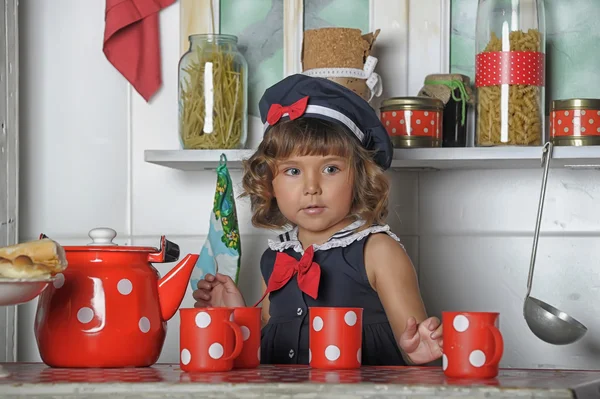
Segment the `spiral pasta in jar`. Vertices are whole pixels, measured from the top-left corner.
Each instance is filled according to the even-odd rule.
[[[521,146],[540,145],[545,141],[544,127],[545,41],[544,5],[542,0],[517,0],[509,2],[498,0],[479,0],[476,32],[476,64],[475,83],[477,90],[477,117],[475,145],[482,146],[519,145]]]

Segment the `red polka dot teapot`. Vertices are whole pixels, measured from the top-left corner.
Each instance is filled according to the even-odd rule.
[[[54,367],[142,367],[154,364],[161,353],[166,334],[167,321],[173,317],[183,300],[192,270],[198,258],[198,254],[189,254],[165,275],[161,278],[158,272],[151,263],[177,262],[180,253],[178,245],[161,237],[160,248],[133,246],[120,246],[113,243],[117,232],[108,228],[98,228],[90,231],[91,243],[86,246],[64,246],[69,267],[62,273],[57,275],[53,283],[40,295],[35,320],[35,335],[42,360],[48,365]]]

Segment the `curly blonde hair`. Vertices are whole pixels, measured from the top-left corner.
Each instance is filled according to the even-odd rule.
[[[383,223],[388,213],[389,183],[384,171],[374,162],[371,153],[339,125],[334,123],[314,118],[304,117],[296,120],[281,122],[270,129],[254,154],[244,162],[244,172],[242,181],[244,190],[240,197],[249,197],[251,202],[252,222],[255,227],[279,229],[290,223],[280,211],[274,196],[272,182],[277,172],[277,163],[292,156],[318,156],[335,155],[348,159],[348,164],[352,167],[353,189],[353,196],[350,214],[356,218],[365,219],[365,228],[374,223]]]

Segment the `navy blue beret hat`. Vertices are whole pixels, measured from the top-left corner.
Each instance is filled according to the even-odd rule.
[[[287,77],[266,90],[259,104],[261,119],[264,125],[262,133],[266,134],[271,127],[280,121],[298,118],[304,116],[326,120],[340,125],[361,143],[363,147],[374,152],[374,160],[384,171],[390,167],[393,155],[393,146],[385,128],[373,108],[360,96],[343,86],[327,79],[297,74]]]

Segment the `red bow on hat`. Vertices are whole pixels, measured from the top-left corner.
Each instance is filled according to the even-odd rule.
[[[314,299],[317,299],[321,270],[320,265],[313,261],[314,250],[311,245],[305,252],[301,259],[297,260],[288,254],[281,252],[277,253],[273,271],[269,279],[266,290],[261,299],[253,306],[257,306],[265,297],[268,293],[278,290],[287,284],[292,277],[297,274],[298,287],[305,293]]]
[[[307,96],[288,106],[283,106],[279,104],[272,104],[268,112],[267,117],[267,121],[270,125],[274,125],[280,120],[283,115],[288,114],[291,121],[303,115],[306,110],[308,102],[309,97]]]

